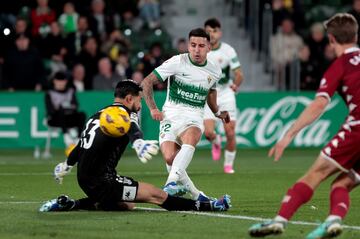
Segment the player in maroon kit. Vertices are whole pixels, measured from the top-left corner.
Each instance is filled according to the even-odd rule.
[[[280,159],[285,149],[300,130],[313,122],[322,114],[336,91],[341,95],[349,110],[349,115],[339,131],[322,150],[318,158],[310,168],[286,193],[277,216],[272,220],[253,225],[249,230],[250,235],[254,237],[261,237],[273,234],[279,234],[283,232],[288,220],[292,217],[298,208],[310,200],[315,189],[326,179],[332,175],[337,174],[336,179],[332,182],[330,196],[330,212],[326,220],[307,236],[308,239],[337,237],[342,231],[341,223],[348,211],[350,202],[349,194],[360,182],[360,149],[359,145],[360,139],[360,49],[356,47],[358,26],[354,17],[349,14],[339,13],[328,20],[325,24],[331,46],[335,51],[337,58],[324,75],[315,98],[307,107],[284,136],[269,152],[269,156],[274,156],[276,162]]]

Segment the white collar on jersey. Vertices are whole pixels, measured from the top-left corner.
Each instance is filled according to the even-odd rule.
[[[344,52],[345,54],[352,53],[352,52],[359,51],[360,49],[357,47],[349,47],[351,48],[347,48]]]

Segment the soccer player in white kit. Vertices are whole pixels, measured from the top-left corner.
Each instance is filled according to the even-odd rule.
[[[160,133],[159,138],[161,150],[164,158],[166,162],[169,175],[165,185],[164,190],[171,195],[181,195],[185,193],[184,188],[191,193],[193,199],[203,201],[210,200],[207,196],[196,188],[186,172],[188,166],[192,159],[196,146],[200,139],[203,132],[203,117],[205,104],[207,103],[214,114],[223,121],[229,122],[229,115],[227,111],[220,111],[216,101],[216,85],[221,76],[221,69],[219,65],[207,59],[207,54],[210,50],[210,37],[201,27],[190,31],[189,36],[188,49],[189,53],[176,55],[166,61],[158,67],[143,80],[142,84],[145,101],[150,110],[151,115],[154,120],[160,121]],[[166,101],[161,112],[157,107],[153,95],[153,85],[159,81],[163,81],[169,78],[168,84]]]
[[[238,91],[239,87],[243,80],[243,76],[237,55],[234,49],[228,44],[221,41],[222,34],[220,21],[215,18],[211,18],[206,21],[204,25],[205,29],[210,36],[211,50],[208,54],[208,58],[219,64],[222,69],[222,75],[217,88],[217,101],[220,109],[228,111],[230,115],[230,124],[224,124],[224,128],[226,137],[226,145],[224,155],[224,172],[229,174],[234,173],[233,166],[236,154],[236,137],[235,133],[236,117],[236,111],[237,113],[235,94]],[[216,118],[207,105],[205,108],[204,120],[205,130],[205,136],[212,144],[212,156],[215,161],[220,160],[221,156],[221,136],[215,133]],[[234,80],[230,80],[230,70],[233,71],[234,76]]]

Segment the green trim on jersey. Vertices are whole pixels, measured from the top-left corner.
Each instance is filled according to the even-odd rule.
[[[190,56],[190,54],[188,54],[189,61],[194,65],[199,67],[203,67],[206,66],[207,62],[207,58],[203,64],[199,64],[195,62],[193,62]]]
[[[153,71],[153,72],[158,79],[158,80],[163,81],[164,81],[160,75],[156,70],[155,68]]]
[[[231,60],[232,63],[236,63],[239,62],[238,57],[233,57]]]
[[[228,83],[230,80],[230,67],[228,64],[228,66],[222,69],[222,74],[221,78],[218,82],[219,85],[223,85]]]
[[[212,51],[214,51],[219,50],[221,46],[221,41],[219,45],[217,48],[213,48]]]
[[[169,101],[171,101],[177,104],[183,104],[188,105],[194,108],[204,108],[209,90],[203,87],[194,85],[188,84],[181,82],[175,78],[175,80],[171,81],[170,86],[169,97]]]

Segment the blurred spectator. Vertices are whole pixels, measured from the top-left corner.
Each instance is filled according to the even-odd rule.
[[[272,0],[272,4],[273,22],[273,34],[276,34],[278,31],[278,29],[281,25],[284,19],[289,18],[291,15],[289,11],[285,8],[283,0]]]
[[[89,26],[92,32],[99,37],[102,41],[106,39],[107,34],[111,32],[114,28],[114,24],[113,17],[110,13],[105,14],[105,4],[104,0],[92,0],[91,5],[91,14],[89,17]]]
[[[82,49],[77,58],[77,62],[83,64],[85,68],[85,78],[84,82],[86,91],[87,90],[89,90],[93,89],[93,80],[94,76],[98,73],[98,62],[103,56],[104,55],[100,53],[98,49],[98,44],[95,38],[94,37],[90,37],[88,38],[87,38]]]
[[[68,57],[67,62],[68,64],[72,64],[76,55],[79,54],[82,49],[83,44],[84,45],[85,41],[88,37],[92,37],[94,34],[89,30],[87,17],[83,16],[80,16],[77,23],[77,31],[69,34],[68,35],[66,39],[66,43],[68,51]]]
[[[179,54],[186,53],[188,50],[187,42],[185,38],[181,38],[177,41],[177,45],[176,47],[177,53],[175,54]]]
[[[150,74],[157,66],[161,65],[164,61],[162,45],[159,43],[156,43],[152,44],[149,50],[149,53],[145,55],[142,61],[142,62],[144,65],[143,73],[146,75]]]
[[[13,30],[12,27],[9,27],[10,32],[9,35],[0,36],[0,64],[2,64],[4,55],[6,54],[8,50],[14,46],[15,41],[16,37],[20,34],[26,34],[28,37],[30,32],[29,31],[27,21],[23,18],[19,17],[18,19],[17,17],[14,28]]]
[[[67,71],[67,67],[64,62],[67,53],[67,49],[65,48],[64,39],[60,31],[60,27],[58,22],[52,22],[50,25],[51,32],[45,37],[40,41],[39,47],[41,51],[44,58],[48,60],[48,65],[50,72],[49,76],[53,76],[55,72],[63,71]]]
[[[77,64],[73,67],[72,74],[72,79],[73,85],[74,85],[77,92],[83,92],[85,89],[84,83],[85,73],[85,69],[83,65],[81,64]]]
[[[147,53],[142,60],[143,70],[143,74],[146,75],[150,74],[156,67],[162,64],[165,60],[163,54],[162,44],[156,42],[155,44],[154,42],[150,48],[148,55]],[[166,88],[166,82],[159,82],[158,84],[154,85],[154,90],[162,90]]]
[[[64,5],[63,9],[63,13],[60,16],[58,20],[61,26],[63,34],[66,35],[67,35],[70,33],[76,32],[78,23],[79,15],[75,10],[74,4],[71,2],[66,2]]]
[[[4,60],[4,69],[5,87],[12,91],[15,90],[34,90],[38,91],[41,90],[41,85],[44,81],[44,70],[42,60],[40,55],[38,51],[34,48],[30,46],[30,38],[23,34],[19,34],[21,35],[17,35],[15,43],[16,46],[9,51]]]
[[[358,24],[360,25],[360,0],[353,0],[352,9],[348,12],[354,16]],[[358,45],[360,45],[360,37],[358,37]],[[360,36],[360,27],[358,30],[358,36]]]
[[[291,19],[284,19],[282,23],[281,27],[279,31],[276,35],[272,36],[270,40],[270,47],[271,57],[273,64],[275,72],[275,76],[278,86],[282,88],[285,86],[287,90],[289,86],[289,65],[297,56],[299,51],[303,44],[303,41],[301,37],[295,33],[293,23]]]
[[[16,19],[15,28],[15,34],[24,34],[28,35],[30,34],[30,30],[28,28],[28,24],[26,20],[26,19],[19,17]]]
[[[113,30],[110,35],[108,39],[103,43],[101,47],[101,51],[105,54],[109,56],[112,61],[116,62],[119,54],[121,52],[128,52],[130,48],[130,44],[129,42],[122,33],[122,32],[118,30]]]
[[[80,112],[75,89],[71,87],[65,74],[61,72],[57,72],[52,80],[52,85],[50,89],[46,92],[45,97],[45,102],[47,113],[47,122],[49,126],[56,127],[60,127],[64,135],[64,140],[67,147],[71,144],[75,144],[78,138],[85,123],[86,115],[82,112]],[[72,133],[72,128],[76,128],[75,136]]]
[[[128,54],[126,53],[120,53],[117,58],[117,63],[115,67],[115,72],[123,79],[127,79],[131,78],[133,70],[129,62]]]
[[[303,90],[315,90],[318,88],[319,84],[318,85],[319,80],[314,73],[315,69],[310,60],[310,48],[306,45],[305,45],[300,49],[299,56],[301,70],[300,75],[300,89]]]
[[[37,7],[31,11],[32,34],[34,36],[42,35],[46,35],[50,30],[50,26],[49,28],[50,23],[51,23],[56,20],[56,16],[54,11],[48,6],[48,0],[37,0]]]
[[[140,11],[140,17],[143,19],[150,29],[154,29],[155,28],[160,27],[160,9],[159,4],[157,0],[140,0],[138,4],[138,7]]]
[[[324,61],[321,67],[321,68],[322,76],[328,68],[336,58],[335,50],[329,45],[331,44],[327,44],[324,51]]]
[[[138,70],[134,72],[133,73],[131,77],[131,79],[140,84],[144,78],[144,76],[142,72]]]
[[[311,33],[310,37],[307,41],[307,43],[310,49],[310,60],[315,69],[314,72],[314,77],[318,79],[322,77],[323,73],[321,69],[323,68],[322,66],[324,62],[324,54],[325,48],[328,42],[327,38],[325,36],[324,28],[322,24],[320,23],[314,23],[311,27]]]
[[[111,62],[110,62],[109,58],[105,57],[101,59],[100,58],[98,65],[98,71],[99,73],[94,77],[93,84],[93,89],[96,90],[114,90],[117,83],[121,80],[122,80],[116,73],[114,74],[112,70]]]

